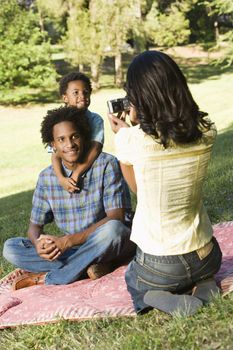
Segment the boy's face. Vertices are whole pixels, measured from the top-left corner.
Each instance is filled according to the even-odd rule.
[[[63,97],[63,101],[69,106],[77,107],[80,110],[86,110],[90,104],[90,95],[91,93],[87,85],[83,81],[79,80],[75,80],[68,83],[68,86],[66,92],[62,97]]]

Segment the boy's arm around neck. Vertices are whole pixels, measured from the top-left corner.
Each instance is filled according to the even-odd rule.
[[[78,164],[77,168],[75,170],[72,175],[73,178],[77,181],[80,176],[84,173],[91,167],[94,162],[98,157],[102,150],[103,145],[100,143],[96,141],[91,141],[91,144],[89,149],[87,152],[86,156],[83,161],[83,162]]]
[[[51,158],[52,164],[55,174],[57,177],[60,185],[67,191],[71,193],[77,190],[76,182],[72,177],[68,177],[64,176],[64,175],[61,158],[57,156],[57,154],[56,153],[52,153],[52,157]]]

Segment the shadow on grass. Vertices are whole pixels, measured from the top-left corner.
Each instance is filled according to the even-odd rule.
[[[32,198],[33,191],[27,191],[1,198],[0,201],[0,241],[1,247],[6,238],[19,235],[23,235],[27,232],[30,215]]]
[[[27,233],[32,205],[32,198],[34,190],[22,192],[16,194],[1,198],[0,199],[0,251],[2,251],[2,246],[4,241],[8,238],[15,236],[25,236]],[[55,227],[55,224],[48,224],[47,226],[52,233],[56,234],[60,232],[58,228]]]
[[[215,79],[219,79],[219,78],[222,74],[233,73],[233,67],[231,66],[227,67],[222,65],[206,64],[202,64],[196,63],[198,64],[181,64],[180,67],[185,76],[189,83],[200,83],[204,81],[204,80]]]
[[[52,90],[30,89],[26,87],[25,87],[25,91],[23,91],[23,89],[12,91],[11,92],[5,91],[0,93],[0,104],[3,105],[16,105],[33,104],[54,103],[58,103],[60,102],[60,98],[57,91],[56,90]]]
[[[30,216],[31,207],[31,203],[33,191],[26,191],[20,193],[2,198],[0,198],[0,279],[15,268],[2,257],[3,246],[5,241],[9,238],[19,236],[26,236],[27,234],[28,227]]]
[[[190,83],[200,83],[204,80],[209,79],[217,79],[221,74],[232,73],[233,71],[233,66],[227,67],[223,64],[216,64],[216,61],[212,59],[212,60],[206,58],[203,64],[203,58],[190,58],[174,57],[174,59],[179,65],[189,82]],[[101,88],[115,88],[114,76],[115,74],[114,57],[105,57],[102,64],[101,69],[101,73],[100,78]],[[72,71],[79,70],[79,67],[73,67],[67,62],[62,59],[53,61],[56,67],[57,73],[61,76],[68,73]],[[137,54],[128,52],[122,54],[122,62],[123,76],[125,77],[129,65],[133,59]],[[84,65],[84,72],[90,76],[91,74],[90,67]]]
[[[208,176],[207,180],[204,185],[204,201],[208,212],[212,222],[215,223],[222,221],[228,221],[233,220],[233,178],[232,174],[233,168],[233,159],[232,155],[233,151],[233,124],[223,132],[218,135],[214,147],[212,157],[209,168],[208,172]]]
[[[2,256],[3,246],[5,241],[9,238],[23,236],[27,236],[27,233],[29,224],[32,202],[33,190],[31,190],[1,198],[0,199],[0,278],[13,270],[13,266],[5,260]],[[49,224],[45,226],[48,233],[55,234],[60,234],[59,229],[53,224]]]

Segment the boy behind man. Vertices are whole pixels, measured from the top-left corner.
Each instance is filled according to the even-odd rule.
[[[54,152],[52,156],[52,163],[55,173],[58,178],[59,182],[64,189],[70,192],[79,191],[81,187],[85,173],[101,152],[104,141],[104,130],[103,119],[99,115],[88,110],[90,103],[90,97],[92,90],[90,79],[84,74],[80,72],[71,72],[60,79],[59,88],[60,95],[67,106],[75,107],[79,110],[84,111],[91,129],[91,146],[82,164],[80,164],[70,177],[67,178],[64,174],[61,164],[61,160]]]

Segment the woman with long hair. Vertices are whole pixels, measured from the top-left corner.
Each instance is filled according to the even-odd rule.
[[[192,314],[204,304],[208,303],[219,290],[213,276],[220,268],[222,254],[213,232],[209,218],[202,201],[202,189],[216,133],[215,125],[206,117],[208,114],[200,111],[191,94],[184,76],[175,62],[167,54],[157,51],[146,51],[135,57],[128,69],[125,88],[130,105],[129,115],[131,126],[125,122],[126,112],[119,118],[112,114],[108,114],[112,130],[116,133],[115,140],[117,156],[120,162],[123,174],[132,191],[137,194],[137,205],[132,227],[131,240],[137,244],[137,252],[134,260],[130,263],[126,272],[126,282],[137,312],[153,307],[171,314],[177,312],[187,315]]]

